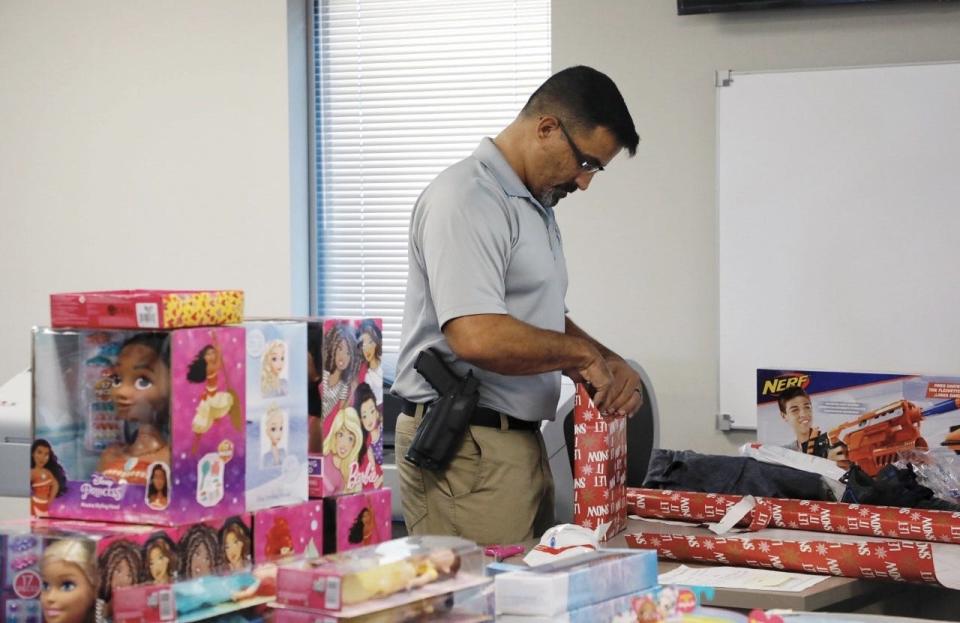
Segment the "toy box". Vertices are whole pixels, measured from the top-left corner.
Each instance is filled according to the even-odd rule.
[[[33,359],[34,381],[34,440],[31,450],[32,513],[36,516],[175,525],[244,512],[245,470],[245,420],[244,329],[238,326],[151,332],[35,329]]]
[[[245,322],[246,336],[246,399],[247,438],[246,505],[248,511],[275,506],[296,504],[307,500],[308,485],[307,470],[308,423],[307,418],[307,371],[306,367],[307,329],[304,322],[259,320]]]
[[[391,540],[391,491],[387,488],[324,499],[324,553],[340,552]]]
[[[629,593],[657,585],[657,555],[655,551],[602,550],[560,560],[525,570],[499,574],[494,577],[497,614],[525,615],[551,617]]]
[[[695,611],[698,607],[697,594],[690,589],[670,586],[658,586],[638,591],[632,591],[624,595],[592,604],[560,614],[548,616],[499,615],[497,619],[498,623],[616,623],[625,622],[653,623],[682,620],[685,615]]]
[[[607,540],[625,529],[627,517],[625,492],[627,461],[626,416],[603,416],[595,406],[584,385],[578,383],[574,400],[574,462],[573,467],[574,489],[574,523],[593,530],[604,523],[610,524],[601,535],[601,540]]]
[[[20,533],[12,529],[9,534],[0,533],[0,554],[3,558],[0,564],[0,609],[7,623],[41,623],[40,597],[42,582],[40,574],[40,564],[42,553],[42,540],[28,531]]]
[[[43,609],[47,620],[63,623],[93,619],[98,621],[111,617],[115,595],[124,588],[142,584],[166,584],[182,577],[250,564],[250,520],[245,515],[178,528],[63,520],[41,520],[8,522],[0,527],[0,562],[4,575],[4,611],[10,621],[39,621]],[[60,590],[59,586],[71,582],[74,591]]]
[[[797,370],[789,371],[762,369],[757,371],[758,441],[784,447],[837,461],[844,467],[853,462],[871,476],[897,459],[897,452],[938,447],[960,451],[960,377],[943,377]]]
[[[51,294],[51,325],[56,328],[166,329],[239,323],[243,315],[244,294],[239,290],[170,291],[162,290],[121,290],[115,291],[64,293]]]
[[[490,581],[483,573],[483,555],[475,543],[454,537],[427,536],[404,538],[329,556],[317,561],[296,563],[280,566],[277,579],[277,601],[282,605],[321,612],[337,612],[344,617],[360,616],[418,600],[486,584]]]
[[[257,564],[268,562],[276,562],[293,558],[315,559],[322,554],[324,541],[323,524],[323,504],[321,500],[312,500],[295,505],[261,510],[254,512],[254,558]]]
[[[317,393],[310,406],[310,497],[324,497],[380,488],[383,483],[383,436],[382,423],[383,401],[382,320],[375,318],[358,319],[324,319],[320,331],[311,326],[308,347],[311,357],[311,382]]]
[[[347,616],[342,612],[319,614],[314,611],[274,605],[274,623],[365,623],[443,621],[448,622],[480,623],[494,620],[493,594],[489,584],[482,584],[475,587],[419,599],[385,609],[355,616]]]

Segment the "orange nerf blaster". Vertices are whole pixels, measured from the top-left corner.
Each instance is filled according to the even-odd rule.
[[[827,457],[830,450],[845,446],[847,460],[856,464],[870,476],[876,475],[883,467],[896,461],[898,451],[929,448],[927,442],[921,435],[920,426],[924,417],[948,412],[960,409],[960,399],[948,399],[921,410],[916,404],[905,400],[896,401],[878,409],[863,414],[856,419],[843,423],[826,433],[814,429],[809,440],[802,444],[802,449],[809,454]]]

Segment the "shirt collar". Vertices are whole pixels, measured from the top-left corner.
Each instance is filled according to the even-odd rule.
[[[542,209],[539,203],[533,196],[507,161],[492,139],[484,137],[472,155],[476,158],[490,170],[507,195],[516,197],[527,198]]]

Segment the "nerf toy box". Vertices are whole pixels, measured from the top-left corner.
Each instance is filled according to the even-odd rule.
[[[324,499],[324,524],[325,532],[324,543],[325,553],[340,552],[391,540],[391,492],[389,488],[378,489]]]
[[[353,617],[380,611],[400,605],[490,583],[483,573],[484,557],[476,544],[456,537],[426,536],[404,538],[328,556],[318,561],[301,562],[280,566],[277,579],[277,600],[281,605],[323,613],[336,612],[342,617]]]
[[[822,371],[758,369],[757,374],[758,421],[758,441],[837,461],[843,468],[854,463],[871,476],[896,460],[898,452],[943,447],[960,451],[960,377],[949,377]]]
[[[324,497],[380,488],[383,483],[383,417],[382,320],[375,318],[353,319],[330,319],[309,326],[308,343],[312,401],[309,409],[310,497]]]
[[[276,320],[245,321],[246,337],[246,436],[247,440],[246,465],[246,504],[249,511],[275,506],[296,504],[307,500],[308,487],[307,464],[308,433],[307,398],[307,327],[303,322]]]
[[[176,525],[244,513],[245,473],[245,333],[242,327],[215,327],[146,332],[126,331],[34,329],[34,439],[31,449],[31,505],[34,516],[165,525]]]
[[[160,290],[123,290],[117,291],[62,293],[51,295],[51,325],[56,328],[172,329],[186,327],[223,325],[240,322],[243,316],[244,294],[239,290],[170,291]]]

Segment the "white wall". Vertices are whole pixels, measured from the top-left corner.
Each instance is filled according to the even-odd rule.
[[[241,288],[247,291],[247,311],[257,314],[285,314],[291,311],[292,286],[288,115],[287,3],[257,0],[149,1],[4,0],[0,5],[0,361],[0,384],[29,363],[30,325],[49,323],[48,294],[56,291],[127,288]],[[303,280],[306,267],[296,267]]]
[[[718,302],[714,167],[715,157],[714,70],[721,69],[754,70],[960,60],[960,7],[957,3],[850,7],[677,17],[674,0],[553,0],[553,68],[585,63],[606,72],[619,84],[643,138],[636,158],[615,161],[608,172],[597,176],[589,192],[566,199],[558,209],[571,278],[568,306],[580,325],[613,348],[640,361],[651,376],[660,402],[662,447],[724,452],[747,437],[716,432],[718,339],[717,332]],[[815,327],[788,327],[800,338]]]

